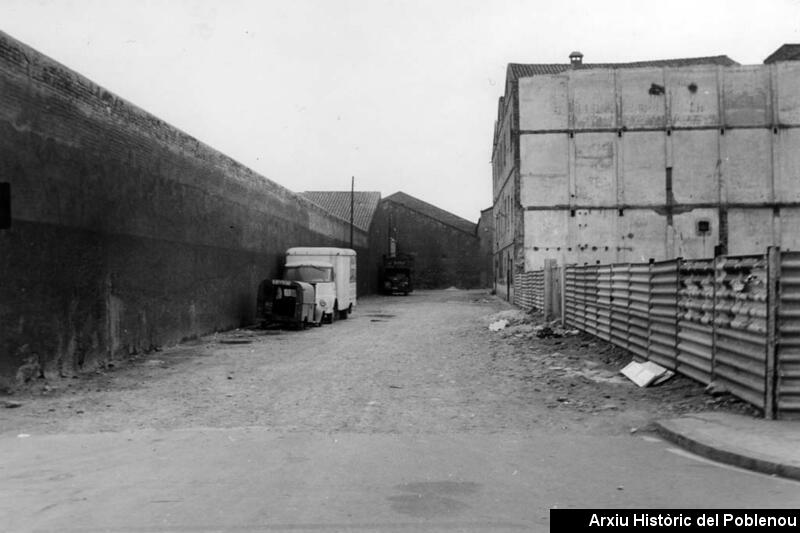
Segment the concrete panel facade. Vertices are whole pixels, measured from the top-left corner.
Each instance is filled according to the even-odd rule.
[[[800,231],[797,230],[800,228],[800,208],[782,208],[780,211],[780,216],[774,218],[773,226],[777,226],[777,232],[780,237],[780,245],[782,250],[791,251],[800,251]]]
[[[591,263],[646,262],[651,258],[661,260],[671,255],[666,252],[668,237],[666,216],[650,209],[636,209],[624,210],[622,216],[617,209],[576,209],[573,215],[563,210],[539,210],[526,212],[525,219],[526,226],[534,230],[526,234],[525,248],[526,252],[525,269],[540,269],[545,259],[553,258],[579,264]],[[703,211],[686,218],[686,225],[707,212]]]
[[[776,161],[775,190],[776,198],[784,202],[800,202],[800,129],[793,128],[791,129],[779,129],[772,135],[774,150],[773,160]]]
[[[770,75],[770,71],[760,66],[744,66],[740,67],[728,67],[723,71],[724,103],[724,123],[725,127],[748,126],[759,126],[766,127],[772,125],[772,99]]]
[[[519,130],[563,130],[569,127],[568,98],[568,78],[561,76],[538,76],[519,80]]]
[[[583,206],[604,206],[615,205],[617,201],[617,163],[616,156],[617,136],[612,133],[587,133],[574,136],[573,143],[574,148],[575,204]]]
[[[566,205],[569,201],[569,184],[568,180],[569,166],[569,146],[567,134],[549,134],[545,135],[520,135],[520,170],[521,182],[520,197],[523,206],[533,206]]]
[[[623,135],[621,142],[622,147],[620,167],[621,179],[620,183],[622,204],[629,205],[663,206],[666,202],[665,174],[666,165],[666,143],[668,138],[664,132],[639,132],[635,134]]]
[[[613,235],[618,233],[618,214],[617,210],[599,209],[577,209],[574,216],[570,216],[568,220],[568,227],[567,248],[562,257],[574,257],[576,262],[581,263],[588,262],[595,263],[600,257],[614,263],[617,256],[617,250],[613,243],[599,239],[603,235]]]
[[[720,227],[719,210],[712,208],[700,208],[686,211],[674,215],[672,227],[668,228],[667,243],[667,258],[682,257],[686,259],[696,259],[714,257],[714,247],[718,244]],[[705,233],[700,233],[698,225],[704,221],[708,222],[709,231]]]
[[[666,124],[666,100],[661,91],[665,90],[664,69],[643,68],[641,69],[630,69],[617,71],[621,111],[621,125],[630,129],[641,128],[664,128]]]
[[[732,254],[761,253],[766,245],[780,242],[781,225],[771,212],[787,217],[800,198],[800,130],[792,125],[800,122],[800,67],[783,64],[775,66],[727,67],[716,66],[654,69],[574,69],[555,76],[539,75],[519,81],[521,108],[520,122],[526,124],[520,138],[521,209],[526,210],[524,226],[526,267],[538,268],[544,257],[558,257],[567,262],[610,262],[631,260],[710,257],[718,244]],[[778,109],[780,124],[774,122],[772,108]],[[563,99],[557,92],[567,96],[566,112],[561,106]],[[565,229],[555,222],[567,220]]]
[[[714,203],[719,203],[719,155],[718,134],[717,130],[693,130],[689,131],[674,131],[670,137],[672,145],[672,188],[675,202],[679,204]]]
[[[667,217],[663,214],[650,209],[625,209],[622,217],[618,217],[618,231],[615,239],[621,249],[621,253],[616,257],[615,262],[646,262],[650,259],[661,260],[666,259],[667,231]]]
[[[598,70],[586,71],[584,76],[571,80],[569,84],[570,98],[572,103],[571,128],[580,129],[615,128],[617,123],[615,83],[614,70]]]
[[[525,270],[536,270],[542,268],[543,260],[547,258],[555,258],[560,260],[565,254],[564,248],[568,238],[568,218],[569,212],[564,210],[539,210],[524,212],[524,223],[526,230],[524,237],[524,247],[525,253],[524,266]]]
[[[773,228],[774,220],[772,209],[742,209],[732,208],[727,213],[727,221],[730,234],[740,237],[729,243],[729,255],[744,255],[764,253],[768,246],[779,244],[774,237],[775,233]]]
[[[665,69],[665,77],[667,92],[667,104],[670,110],[670,123],[674,128],[689,127],[716,126],[719,122],[719,104],[717,70],[706,67],[686,67],[684,68],[671,68]]]
[[[64,375],[202,334],[250,323],[253,317],[256,289],[261,279],[279,275],[284,253],[289,246],[348,244],[349,226],[311,203],[170,126],[0,32],[0,181],[11,183],[12,225],[0,234],[0,387],[10,387],[19,379]],[[368,235],[358,231],[355,236],[356,250],[365,250]]]
[[[772,131],[767,128],[762,129],[731,129],[720,137],[721,149],[721,171],[723,182],[724,195],[729,203],[740,203],[745,204],[770,202],[774,200],[773,188]]]
[[[777,89],[774,98],[778,101],[777,110],[777,119],[776,123],[782,125],[800,125],[800,86],[800,64],[796,61],[776,63],[772,68],[774,69],[773,78],[778,78],[773,82]]]

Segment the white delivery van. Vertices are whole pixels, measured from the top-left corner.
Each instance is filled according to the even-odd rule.
[[[317,303],[322,309],[323,313],[332,322],[338,318],[346,318],[356,306],[356,279],[357,274],[356,261],[356,252],[351,249],[327,247],[295,247],[287,250],[284,279],[288,280],[308,282],[315,285],[317,293]]]

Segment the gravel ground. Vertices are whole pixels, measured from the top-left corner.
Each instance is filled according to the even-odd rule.
[[[602,341],[580,334],[538,339],[535,332],[541,318],[521,312],[483,291],[418,291],[408,297],[364,297],[350,319],[303,331],[244,329],[214,335],[127,361],[118,361],[104,369],[75,378],[55,381],[34,380],[12,395],[0,399],[0,433],[86,433],[154,428],[262,426],[280,431],[308,431],[378,433],[525,432],[537,428],[615,434],[641,430],[654,419],[690,412],[720,409],[755,415],[755,410],[728,396],[710,397],[700,385],[680,375],[657,387],[639,388],[618,373],[631,356]],[[493,333],[487,326],[503,318],[511,321],[507,328]]]

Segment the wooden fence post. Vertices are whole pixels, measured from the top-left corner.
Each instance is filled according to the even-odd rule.
[[[544,307],[543,312],[545,321],[551,321],[561,317],[561,302],[560,279],[558,271],[558,265],[556,259],[545,259],[544,264]]]
[[[770,419],[775,419],[777,415],[776,402],[776,391],[777,363],[778,351],[777,347],[778,333],[779,289],[780,267],[781,255],[779,247],[769,246],[767,254],[767,322],[766,327],[767,337],[765,359],[765,392],[764,417]]]

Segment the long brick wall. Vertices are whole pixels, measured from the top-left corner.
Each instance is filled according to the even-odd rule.
[[[262,278],[278,275],[284,251],[293,245],[348,245],[349,226],[308,201],[203,144],[0,31],[0,182],[11,183],[12,228],[0,230],[0,388],[9,388],[23,379],[69,375],[114,359],[217,330],[223,330],[249,323],[253,316],[256,286]],[[367,235],[356,230],[355,247],[366,257]]]

